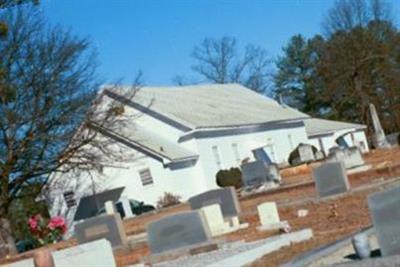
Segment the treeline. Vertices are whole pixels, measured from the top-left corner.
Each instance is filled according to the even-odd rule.
[[[195,48],[192,55],[194,60],[192,68],[201,81],[220,83],[239,82],[258,92],[267,93],[278,99],[282,99],[286,104],[299,109],[311,115],[321,117],[371,125],[368,107],[371,102],[376,106],[384,128],[388,132],[400,131],[400,32],[394,21],[390,4],[382,0],[337,0],[324,19],[322,33],[307,39],[300,34],[293,36],[283,48],[283,55],[275,60],[271,60],[263,48],[250,45],[246,46],[242,55],[238,51],[235,39],[230,37],[224,37],[220,39],[207,39]],[[180,76],[174,80],[181,85],[186,81]]]

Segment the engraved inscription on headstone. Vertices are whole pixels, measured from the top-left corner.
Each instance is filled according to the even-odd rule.
[[[125,245],[127,241],[126,236],[121,218],[119,214],[115,213],[110,215],[106,214],[101,215],[86,220],[80,223],[76,224],[75,229],[75,235],[77,239],[79,244],[88,242],[104,238],[110,241],[111,245],[114,247]]]
[[[324,163],[320,166],[313,169],[313,175],[316,186],[317,192],[320,197],[325,197],[345,192],[349,190],[349,185],[347,176],[345,172],[344,164],[341,162],[332,162],[328,163]]]
[[[195,245],[204,243],[209,241],[211,236],[206,222],[201,212],[199,211],[189,211],[168,216],[152,222],[147,225],[148,242],[152,253],[155,254],[177,249],[181,249]]]
[[[214,204],[220,204],[222,213],[225,219],[237,216],[240,212],[240,207],[238,199],[234,187],[227,187],[227,188],[211,190],[192,197],[188,200],[190,204],[192,210],[202,209],[200,208]]]
[[[373,195],[368,196],[368,204],[375,231],[379,244],[382,256],[388,256],[400,254],[400,230],[399,226],[400,218],[400,188],[399,186],[392,188],[385,191],[372,194]]]
[[[63,193],[63,196],[67,206],[67,208],[72,208],[70,207],[76,206],[76,201],[74,191],[67,191]]]

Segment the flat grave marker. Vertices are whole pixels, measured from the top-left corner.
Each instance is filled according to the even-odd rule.
[[[368,204],[373,224],[380,248],[383,257],[400,254],[400,226],[399,228],[400,220],[400,186],[399,186],[380,192],[378,192],[368,196]]]

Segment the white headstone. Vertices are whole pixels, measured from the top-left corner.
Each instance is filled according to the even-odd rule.
[[[112,249],[110,242],[105,239],[95,241],[91,242],[61,250],[52,253],[54,261],[56,267],[72,267],[70,266],[78,267],[99,266],[116,267],[115,261]],[[6,265],[4,266],[11,267],[34,267],[33,258],[20,261]]]
[[[134,217],[134,213],[133,215],[131,207],[129,201],[130,200],[126,197],[122,197],[120,200],[122,204],[123,209],[125,214],[125,218],[129,218]]]
[[[54,252],[53,254],[54,262],[56,267],[72,267],[70,266],[78,267],[99,266],[103,266],[116,267],[115,261],[112,248],[110,242],[105,239],[99,240],[69,248]]]
[[[279,214],[277,208],[276,203],[274,202],[265,202],[265,203],[258,205],[257,208],[261,224],[264,226],[267,225],[276,224],[280,222]]]
[[[108,201],[104,203],[106,214],[114,214],[116,213],[116,209],[114,203],[112,201]]]
[[[203,207],[200,209],[204,216],[209,227],[211,235],[216,236],[230,231],[229,223],[225,222],[223,216],[219,203],[207,206]]]
[[[311,145],[304,144],[300,144],[298,148],[300,158],[301,162],[306,162],[315,161],[315,159],[312,147]]]

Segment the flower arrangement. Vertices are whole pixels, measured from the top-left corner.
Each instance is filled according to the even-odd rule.
[[[36,214],[38,215],[33,216],[28,219],[28,225],[33,237],[40,245],[44,245],[48,244],[55,243],[61,240],[63,235],[67,229],[65,221],[63,217],[57,216],[53,217],[50,219],[43,218],[40,214]]]

